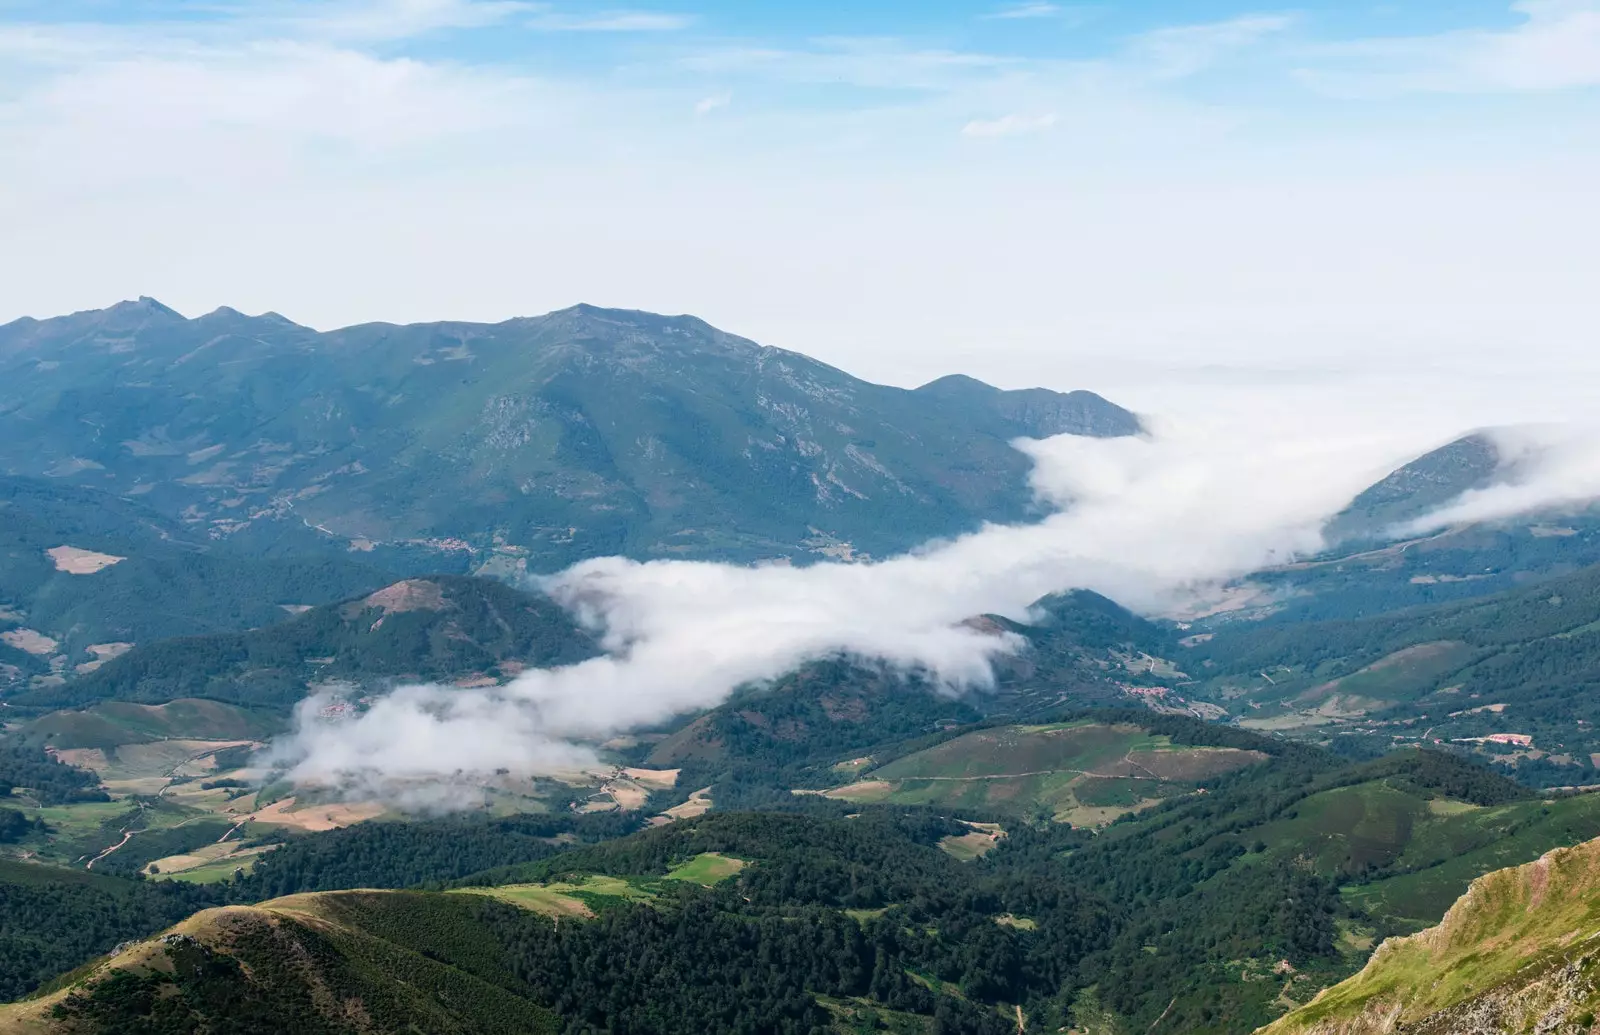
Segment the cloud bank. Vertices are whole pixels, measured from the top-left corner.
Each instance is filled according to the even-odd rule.
[[[567,771],[596,761],[586,743],[723,701],[739,685],[777,677],[809,660],[840,655],[880,661],[952,688],[984,688],[992,683],[991,661],[1023,645],[962,624],[986,612],[1021,619],[1040,596],[1073,588],[1092,589],[1150,614],[1193,605],[1232,577],[1320,549],[1322,522],[1379,474],[1421,450],[1362,429],[1319,426],[1313,434],[1263,437],[1258,428],[1159,424],[1149,436],[1104,440],[1068,436],[1015,443],[1034,460],[1033,485],[1049,514],[1033,524],[990,527],[901,556],[864,564],[825,563],[804,568],[599,558],[543,580],[541,588],[601,633],[606,655],[568,667],[530,671],[497,688],[405,686],[345,722],[320,721],[315,700],[302,705],[295,734],[276,747],[276,758],[296,781],[345,787],[350,794],[388,793],[396,782],[471,777],[503,768],[535,775]]]
[[[1494,522],[1535,511],[1585,508],[1600,498],[1600,427],[1575,425],[1548,425],[1492,429],[1485,432],[1500,453],[1502,477],[1493,485],[1468,491],[1452,502],[1397,529],[1400,534],[1424,534],[1462,523]]]

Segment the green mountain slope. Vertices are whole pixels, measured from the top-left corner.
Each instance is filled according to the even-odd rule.
[[[1313,1001],[1262,1030],[1263,1035],[1362,1035],[1395,1032],[1435,1035],[1586,1032],[1593,1028],[1600,998],[1600,840],[1556,850],[1528,864],[1479,877],[1436,927],[1411,936],[1384,942],[1359,974],[1321,993]]]
[[[782,786],[826,787],[834,782],[823,767],[871,752],[879,763],[910,750],[907,745],[942,731],[983,721],[1058,713],[1064,709],[1135,705],[1139,699],[1127,689],[1151,681],[1146,671],[1156,655],[1179,650],[1169,629],[1143,619],[1095,593],[1079,592],[1048,597],[1035,605],[1029,624],[988,617],[974,619],[992,631],[1016,634],[1027,642],[1024,651],[998,662],[996,688],[955,696],[915,676],[842,658],[816,662],[761,686],[743,688],[730,700],[670,733],[651,750],[645,764],[661,766],[687,765],[698,772],[739,773],[742,780]]]
[[[1181,664],[1205,677],[1192,694],[1215,702],[1251,726],[1388,746],[1396,742],[1449,744],[1482,753],[1512,768],[1523,782],[1551,787],[1600,783],[1592,755],[1600,751],[1595,689],[1600,686],[1600,566],[1494,596],[1364,619],[1282,625],[1226,624],[1176,657]]]
[[[551,569],[586,556],[814,557],[826,552],[888,553],[989,520],[1020,520],[1032,510],[1026,459],[1007,444],[1015,437],[1059,434],[1126,435],[1139,429],[1133,415],[1089,393],[1005,392],[959,377],[911,391],[869,384],[797,354],[760,346],[693,319],[583,306],[499,324],[364,325],[321,334],[271,314],[254,318],[225,309],[191,320],[146,299],[52,320],[21,320],[0,328],[0,469],[140,495],[148,506],[224,537],[271,540],[286,527],[311,526],[362,549],[411,543],[457,557],[470,546],[474,562]]]
[[[849,770],[855,781],[827,791],[826,796],[848,801],[940,805],[1095,827],[1177,795],[1191,793],[1207,779],[1269,759],[1263,752],[1236,748],[1176,745],[1168,735],[1153,734],[1131,722],[1076,722],[989,727],[896,758],[885,765]]]
[[[480,918],[481,904],[436,896],[372,892],[298,896],[253,906],[230,906],[202,911],[155,939],[127,946],[61,990],[32,1001],[0,1008],[0,1030],[49,1032],[202,1031],[221,1035],[293,1030],[320,1034],[413,1031],[523,1035],[561,1030],[553,1014],[519,994],[521,982],[493,956],[496,940]]]
[[[1457,440],[1413,460],[1365,490],[1327,524],[1323,532],[1330,542],[1375,541],[1390,538],[1384,534],[1392,527],[1420,517],[1472,489],[1482,488],[1494,482],[1502,467],[1500,451],[1488,436],[1476,433]]]
[[[215,894],[189,885],[136,881],[102,874],[0,859],[0,1000],[9,1000],[31,992],[48,980],[114,948],[118,943],[145,937],[217,901]],[[9,1031],[3,1017],[0,1013],[0,1031]]]

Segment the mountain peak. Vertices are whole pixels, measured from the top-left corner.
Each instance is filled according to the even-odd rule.
[[[152,297],[141,295],[135,300],[123,300],[101,311],[103,317],[134,317],[147,318],[156,317],[179,320],[186,319],[181,314]]]

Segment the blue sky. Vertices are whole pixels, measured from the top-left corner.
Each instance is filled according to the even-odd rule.
[[[1006,383],[1065,382],[1092,370],[1127,379],[1200,365],[1329,367],[1360,355],[1491,358],[1546,349],[1559,358],[1593,342],[1600,214],[1600,0],[1337,4],[802,3],[455,0],[0,1],[0,216],[13,238],[0,256],[0,319],[96,306],[144,292],[191,312],[219,305],[278,310],[320,327],[366,319],[501,318],[584,301],[698,313],[728,328],[895,382],[964,368]]]

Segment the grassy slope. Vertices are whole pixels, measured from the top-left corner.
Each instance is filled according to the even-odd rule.
[[[52,712],[27,725],[26,738],[60,749],[90,748],[111,749],[128,744],[146,743],[169,738],[204,740],[256,740],[278,731],[279,723],[266,715],[219,702],[196,699],[178,699],[159,705],[144,705],[110,700],[82,710]]]
[[[1080,825],[1099,825],[1143,804],[1192,789],[1195,781],[1265,760],[1265,755],[1240,749],[1181,746],[1132,724],[1106,724],[1082,721],[1036,726],[1007,726],[975,731],[900,758],[861,776],[858,782],[830,793],[846,800],[988,808],[1010,813],[1046,810],[1057,819]]]
[[[1600,840],[1553,851],[1531,863],[1480,877],[1437,926],[1413,936],[1385,942],[1362,971],[1262,1031],[1275,1034],[1355,1035],[1391,1031],[1398,1020],[1409,1031],[1466,1031],[1464,1015],[1471,1012],[1483,1030],[1530,1030],[1535,1019],[1548,1031],[1566,1017],[1586,1027],[1600,1001],[1600,990],[1582,975],[1593,965],[1600,931]]]
[[[202,911],[163,935],[122,950],[60,990],[36,1000],[0,1007],[0,1032],[47,1032],[87,1030],[140,1030],[184,1018],[190,1025],[217,1032],[268,1030],[270,1018],[302,1031],[335,1033],[382,1030],[476,1033],[525,1033],[557,1030],[553,1016],[516,993],[517,980],[499,964],[492,939],[478,918],[482,903],[461,897],[390,892],[345,892],[294,896],[249,907],[236,906]]]

